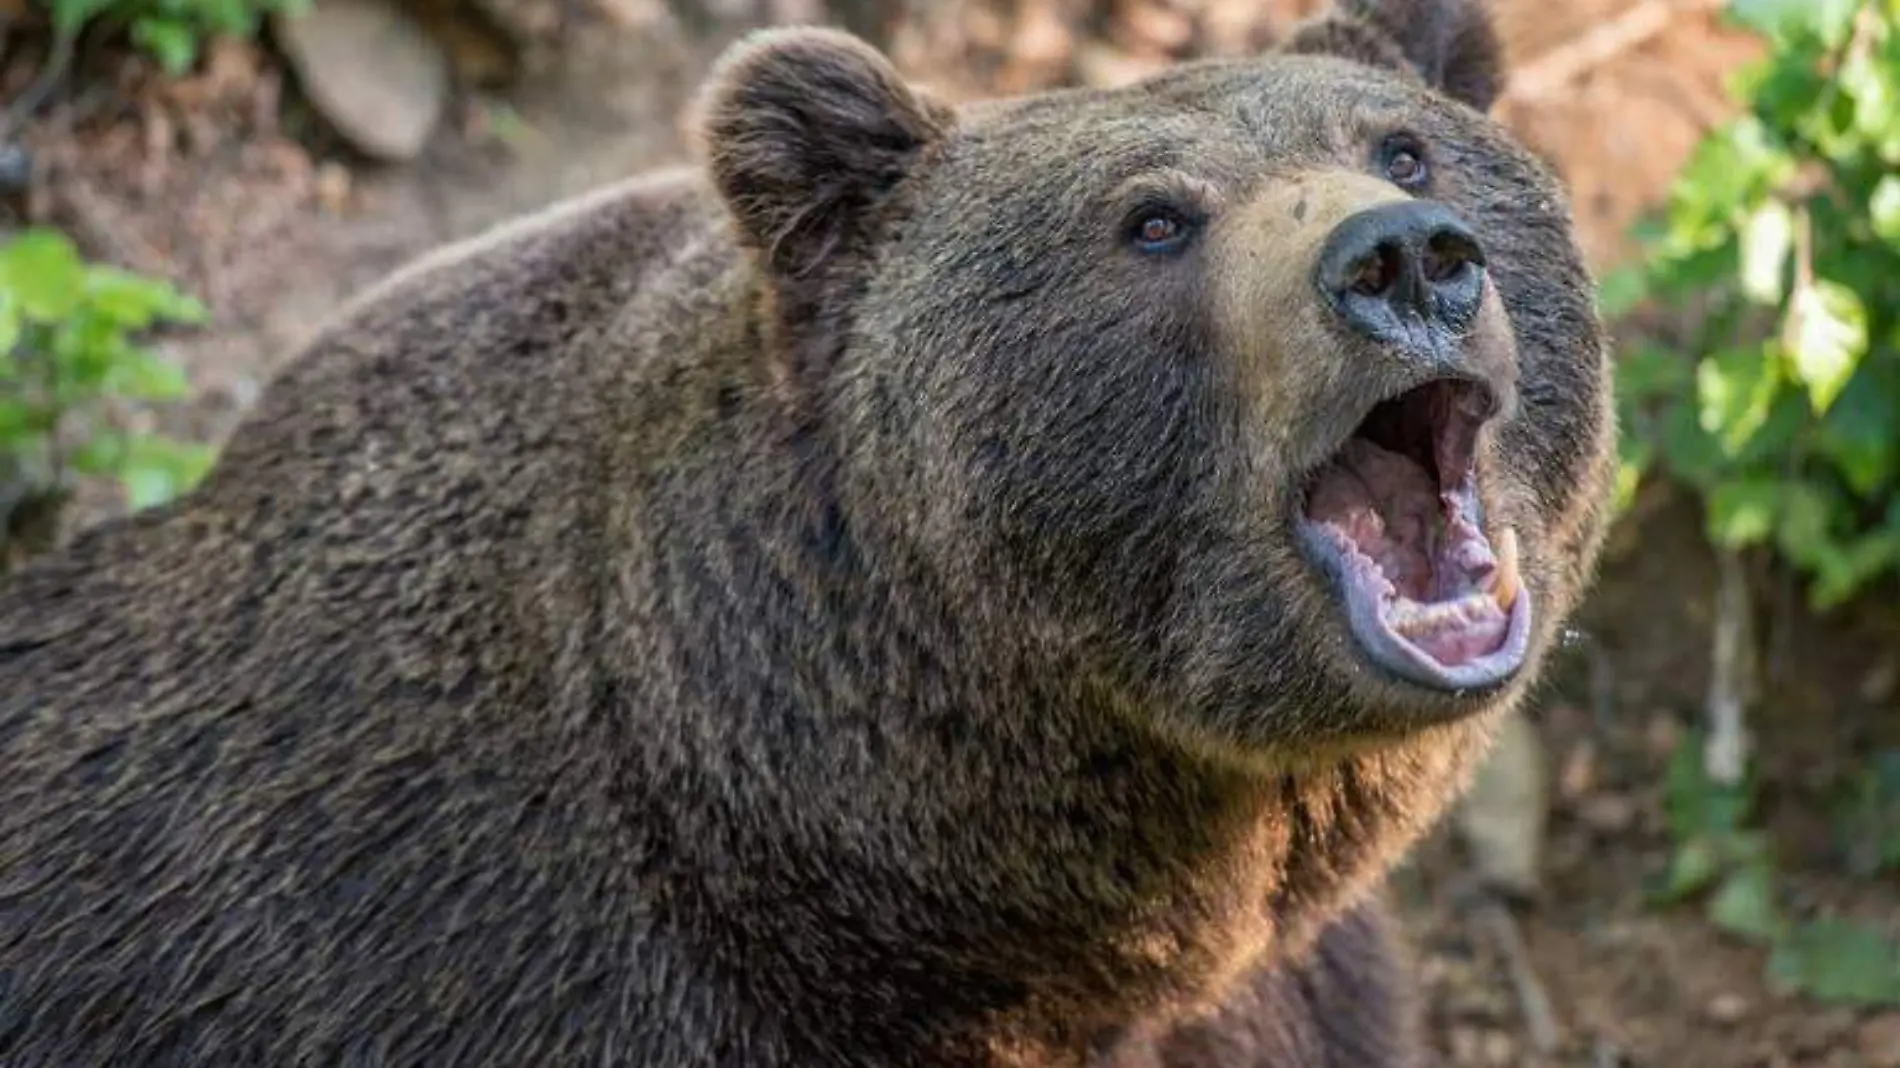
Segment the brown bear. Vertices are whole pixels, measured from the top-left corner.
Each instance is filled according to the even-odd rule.
[[[12,1068],[205,1065],[833,1066],[1153,1064],[1394,1067],[1413,1056],[1403,982],[1371,893],[1459,787],[1495,721],[1530,688],[1599,551],[1612,442],[1605,347],[1563,199],[1549,174],[1482,113],[1499,87],[1497,44],[1477,3],[1360,0],[1307,25],[1268,56],[1187,65],[1135,86],[948,107],[914,88],[856,38],[814,27],[765,31],[736,45],[711,76],[698,112],[705,166],[643,177],[423,259],[344,310],[268,389],[202,486],[177,502],[89,531],[0,591],[0,1063]]]

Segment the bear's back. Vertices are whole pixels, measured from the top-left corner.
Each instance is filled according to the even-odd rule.
[[[701,357],[713,331],[690,321],[696,312],[712,315],[738,259],[700,174],[679,170],[622,183],[433,252],[406,266],[343,308],[280,370],[232,436],[206,482],[180,500],[82,532],[61,552],[33,561],[0,590],[0,668],[11,684],[0,692],[0,749],[36,716],[57,707],[68,724],[86,706],[109,718],[150,695],[149,686],[221,640],[264,643],[271,606],[319,600],[333,610],[378,602],[351,584],[351,564],[417,563],[470,556],[540,530],[574,520],[607,432],[642,431],[639,408],[666,404],[639,387]],[[339,613],[326,621],[335,627],[382,621]],[[327,594],[294,583],[341,582]],[[672,332],[696,340],[669,345]],[[323,630],[325,618],[297,619]]]
[[[637,799],[609,814],[598,784],[628,777],[623,762],[640,749],[589,713],[606,437],[665,432],[674,378],[719,345],[721,328],[691,321],[728,298],[738,258],[698,177],[671,173],[618,186],[425,258],[347,307],[273,382],[202,487],[176,502],[92,529],[0,586],[0,1059],[6,1065],[408,1063],[469,1056],[485,1063],[698,1063],[714,1032],[772,1035],[693,955],[670,940],[637,873],[672,831],[621,820]]]

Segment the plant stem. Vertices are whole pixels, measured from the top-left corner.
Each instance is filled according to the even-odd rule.
[[[1710,779],[1723,787],[1734,787],[1742,781],[1749,749],[1744,713],[1752,700],[1755,683],[1756,660],[1751,623],[1751,607],[1744,560],[1739,551],[1723,547],[1717,550],[1719,582],[1717,591],[1711,678],[1706,710],[1711,726],[1704,752],[1704,762]]]
[[[64,30],[56,33],[49,53],[41,69],[20,96],[9,105],[0,120],[0,139],[29,121],[63,81],[74,58],[78,34],[78,30]]]

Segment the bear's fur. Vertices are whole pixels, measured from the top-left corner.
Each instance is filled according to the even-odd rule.
[[[870,48],[833,30],[766,31],[735,47],[711,77],[699,111],[705,167],[643,177],[422,259],[349,307],[271,384],[202,486],[177,502],[88,531],[0,587],[0,1065],[297,1065],[1405,1065],[1413,1047],[1403,985],[1370,890],[1461,786],[1495,719],[1519,701],[1588,579],[1602,534],[1611,443],[1606,355],[1563,200],[1551,177],[1481,113],[1499,85],[1496,45],[1477,3],[1356,0],[1255,60],[1190,64],[1136,86],[949,107],[913,90]],[[1481,317],[1436,356],[1499,397],[1477,459],[1490,521],[1515,529],[1535,623],[1522,669],[1494,687],[1436,690],[1379,670],[1351,639],[1336,593],[1293,544],[1301,478],[1337,450],[1373,403],[1420,379],[1408,361],[1341,336],[1307,284],[1320,239],[1352,210],[1416,195],[1441,200],[1470,222],[1488,257]],[[1129,244],[1127,213],[1159,202],[1185,211],[1185,244],[1153,256]],[[1377,146],[1396,130],[1423,145],[1431,185],[1404,193],[1377,171]]]

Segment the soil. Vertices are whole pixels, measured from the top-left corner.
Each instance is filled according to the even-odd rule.
[[[203,441],[225,436],[271,374],[340,302],[416,253],[568,194],[686,156],[679,111],[711,56],[741,28],[730,23],[683,32],[662,5],[616,0],[613,17],[567,40],[560,58],[499,101],[463,95],[456,119],[414,164],[379,168],[348,155],[309,113],[266,50],[222,45],[194,78],[165,83],[121,56],[86,68],[94,92],[71,94],[23,136],[40,162],[31,216],[63,225],[95,256],[173,278],[209,300],[217,319],[209,330],[164,339],[196,384],[190,403],[133,417]],[[1644,894],[1670,855],[1660,800],[1664,766],[1683,733],[1699,721],[1707,687],[1714,566],[1692,504],[1656,490],[1623,522],[1600,581],[1549,684],[1529,710],[1553,782],[1538,894],[1507,910],[1474,893],[1474,868],[1449,821],[1393,880],[1418,956],[1435,1050],[1445,1068],[1515,1065],[1590,1068],[1900,1067],[1900,1016],[1827,1007],[1766,985],[1763,953],[1720,934],[1692,905],[1658,910]],[[1815,619],[1772,577],[1758,584],[1771,654],[1750,724],[1788,897],[1806,912],[1851,914],[1900,932],[1900,886],[1849,874],[1824,816],[1830,792],[1859,754],[1900,743],[1894,681],[1900,674],[1900,618],[1878,603]],[[1501,115],[1559,163],[1571,182],[1593,256],[1614,255],[1630,216],[1653,197],[1700,129],[1722,114],[1711,88],[1747,51],[1691,1],[1692,42],[1665,33],[1609,46],[1582,75],[1504,100]],[[908,42],[918,74],[940,84],[977,70],[992,84],[1092,80],[1072,63],[1055,73],[1011,59],[1003,34],[942,27],[1009,7],[1032,29],[1036,21],[1001,1],[922,10]],[[1533,64],[1644,6],[1647,0],[1513,0],[1502,5],[1514,54]],[[1559,1034],[1555,1050],[1539,1051],[1526,1009],[1528,989],[1546,997]],[[111,493],[89,486],[71,523],[90,523],[119,509]],[[1050,0],[1072,37],[1088,28],[1089,4]],[[1305,0],[1255,5],[1267,21],[1314,6]],[[18,69],[0,72],[0,98],[12,98],[23,82]],[[981,45],[1003,57],[963,62]]]

